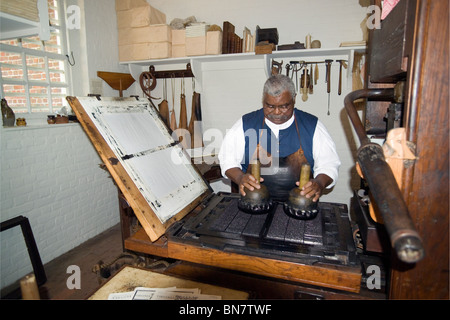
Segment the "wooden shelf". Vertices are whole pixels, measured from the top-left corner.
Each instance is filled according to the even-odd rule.
[[[270,76],[271,64],[272,59],[289,61],[296,60],[300,60],[311,61],[311,59],[322,59],[326,58],[335,59],[343,59],[348,60],[347,77],[347,83],[351,83],[351,77],[353,66],[354,52],[366,52],[366,46],[356,46],[354,47],[324,48],[316,49],[285,50],[281,51],[275,51],[270,54],[257,55],[254,53],[240,53],[234,54],[212,55],[196,56],[176,58],[121,62],[120,65],[128,65],[130,72],[134,79],[138,81],[140,74],[144,71],[148,71],[149,65],[160,66],[164,65],[166,71],[171,65],[175,69],[182,65],[190,64],[196,80],[196,88],[202,88],[202,72],[205,64],[215,62],[239,63],[246,62],[250,62],[260,63],[262,68],[265,70],[266,76]]]

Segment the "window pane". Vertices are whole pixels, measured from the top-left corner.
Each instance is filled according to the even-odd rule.
[[[60,15],[60,10],[63,11],[60,0],[47,0],[49,7],[49,16],[50,24],[54,27],[49,40],[45,41],[41,41],[38,36],[26,37],[15,39],[1,40],[0,44],[5,45],[0,52],[0,78],[2,81],[3,95],[7,100],[11,108],[16,112],[51,112],[68,105],[65,98],[68,94],[67,81],[65,69],[66,65],[64,35],[61,30],[64,25],[64,14]],[[21,50],[21,48],[41,51],[30,55]],[[13,52],[8,52],[8,46],[14,46],[22,52],[17,53]],[[47,53],[57,54],[52,58],[47,57]]]
[[[63,97],[65,97],[67,94],[67,88],[63,87],[52,87],[51,90],[51,94],[55,96],[59,95]]]
[[[45,51],[59,54],[62,54],[61,43],[61,37],[59,31],[56,31],[51,33],[51,36],[49,40],[44,42],[44,49]]]
[[[48,87],[40,86],[31,86],[29,91],[31,96],[32,95],[35,96],[35,97],[44,95],[46,96],[48,91],[47,88]]]
[[[22,47],[30,49],[38,50],[42,50],[42,41],[40,41],[38,36],[34,36],[36,37],[32,37],[24,38],[22,40]]]
[[[46,75],[45,71],[42,71],[28,70],[28,80],[41,81],[46,81]]]
[[[65,74],[62,72],[54,72],[50,71],[49,74],[50,78],[50,82],[55,83],[65,83]]]
[[[48,0],[49,16],[50,21],[53,26],[58,26],[60,25],[57,7],[58,7],[58,3],[57,0]]]
[[[27,55],[26,58],[26,63],[28,67],[32,67],[36,68],[45,69],[45,59],[44,57],[40,57]]]
[[[5,94],[4,98],[7,100],[8,104],[13,110],[16,113],[20,113],[27,112],[27,106],[25,92],[25,86],[21,85],[3,85],[4,94]]]
[[[4,84],[3,87],[5,94],[5,95],[8,94],[25,93],[25,87],[26,86],[22,85]]]
[[[54,111],[61,109],[63,107],[68,105],[67,100],[65,98],[61,97],[54,97],[56,98],[52,98],[52,102],[53,110]]]
[[[10,39],[6,40],[1,40],[0,43],[1,43],[14,46],[18,46],[19,42],[18,39]]]
[[[31,86],[29,92],[30,90],[30,95],[31,111],[34,112],[43,112],[48,111],[49,107],[48,94],[48,89],[47,87],[39,86]]]
[[[57,110],[62,108],[64,106],[68,106],[68,104],[66,100],[67,92],[67,88],[56,87],[52,87],[51,89],[53,110]]]
[[[59,83],[65,83],[66,81],[64,69],[65,66],[64,61],[60,60],[48,59],[48,63],[49,71],[50,82]]]
[[[23,79],[23,71],[21,67],[11,67],[3,65],[1,68],[1,74],[2,78],[13,79]]]
[[[14,53],[2,51],[0,55],[0,62],[3,63],[11,64],[16,65],[22,65],[22,57],[20,53]]]

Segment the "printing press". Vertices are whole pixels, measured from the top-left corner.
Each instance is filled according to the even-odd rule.
[[[366,256],[358,247],[356,232],[346,204],[319,202],[316,215],[313,219],[297,219],[285,213],[282,203],[275,202],[268,212],[253,214],[242,211],[239,207],[240,196],[235,193],[214,193],[206,180],[181,146],[174,140],[151,101],[144,98],[68,97],[68,101],[118,186],[125,250],[188,262],[200,266],[207,266],[277,281],[298,287],[319,291],[327,290],[345,296],[357,296],[366,291],[366,263],[375,264],[384,271],[383,261],[377,257]],[[128,218],[136,216],[141,227],[136,233],[130,232]],[[368,293],[383,295],[384,287]]]

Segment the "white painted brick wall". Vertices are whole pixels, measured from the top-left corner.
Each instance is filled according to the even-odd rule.
[[[100,233],[119,222],[119,211],[116,188],[108,173],[99,167],[101,160],[85,133],[79,124],[70,124],[8,129],[0,128],[1,152],[0,216],[2,221],[21,215],[29,219],[42,260],[44,264]],[[1,249],[1,288],[7,286],[32,271],[27,250],[22,235],[20,226],[0,233]]]

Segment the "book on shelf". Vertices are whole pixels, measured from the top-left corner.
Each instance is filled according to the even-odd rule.
[[[254,52],[255,50],[255,36],[251,34],[251,32],[248,27],[244,27],[243,36],[243,40],[242,38],[243,44],[243,48],[242,52],[246,53],[249,52]]]
[[[223,25],[222,52],[224,54],[238,53],[242,53],[243,51],[243,39],[238,36],[235,32],[235,26],[231,23],[228,21],[224,21]]]

